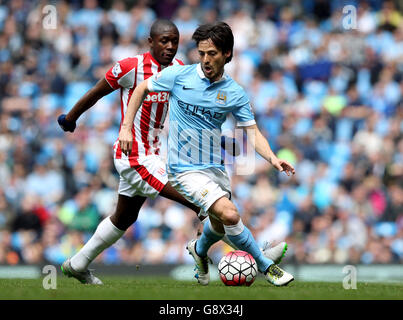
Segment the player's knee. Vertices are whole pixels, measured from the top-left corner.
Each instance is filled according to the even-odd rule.
[[[239,222],[240,216],[235,206],[231,206],[224,209],[221,219],[224,225],[234,225],[238,223]]]
[[[113,225],[117,228],[121,230],[127,230],[137,219],[137,215],[125,215],[115,213],[109,217]]]

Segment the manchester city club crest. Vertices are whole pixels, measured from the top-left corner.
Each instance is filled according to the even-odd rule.
[[[218,90],[216,98],[216,101],[218,104],[225,105],[227,100],[227,93],[225,91],[219,90]]]

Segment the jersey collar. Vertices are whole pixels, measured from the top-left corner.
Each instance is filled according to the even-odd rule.
[[[162,68],[160,69],[163,69],[169,66],[172,66],[174,62],[175,58],[175,56],[172,61],[169,65],[165,66],[166,65],[161,65],[152,55],[150,51],[146,53],[146,54],[150,56],[150,59],[158,66]]]
[[[198,63],[196,67],[197,72],[200,78],[204,80],[208,80],[206,76],[204,74],[201,67],[201,63]],[[221,79],[214,82],[214,84],[217,83],[224,81],[228,78],[228,76],[225,71],[225,69],[223,75]]]
[[[158,66],[160,66],[160,63],[152,56],[151,52],[148,52],[146,53],[154,63]]]

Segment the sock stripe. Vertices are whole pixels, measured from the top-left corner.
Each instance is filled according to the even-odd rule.
[[[244,226],[241,218],[238,223],[234,225],[224,225],[224,229],[226,234],[229,236],[236,236],[242,233],[244,229]]]

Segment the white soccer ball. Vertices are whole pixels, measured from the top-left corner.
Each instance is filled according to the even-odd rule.
[[[221,260],[218,265],[219,274],[222,281],[226,286],[244,286],[242,285],[250,286],[254,281],[257,275],[257,266],[256,262],[252,256],[249,253],[239,250],[228,252]]]

